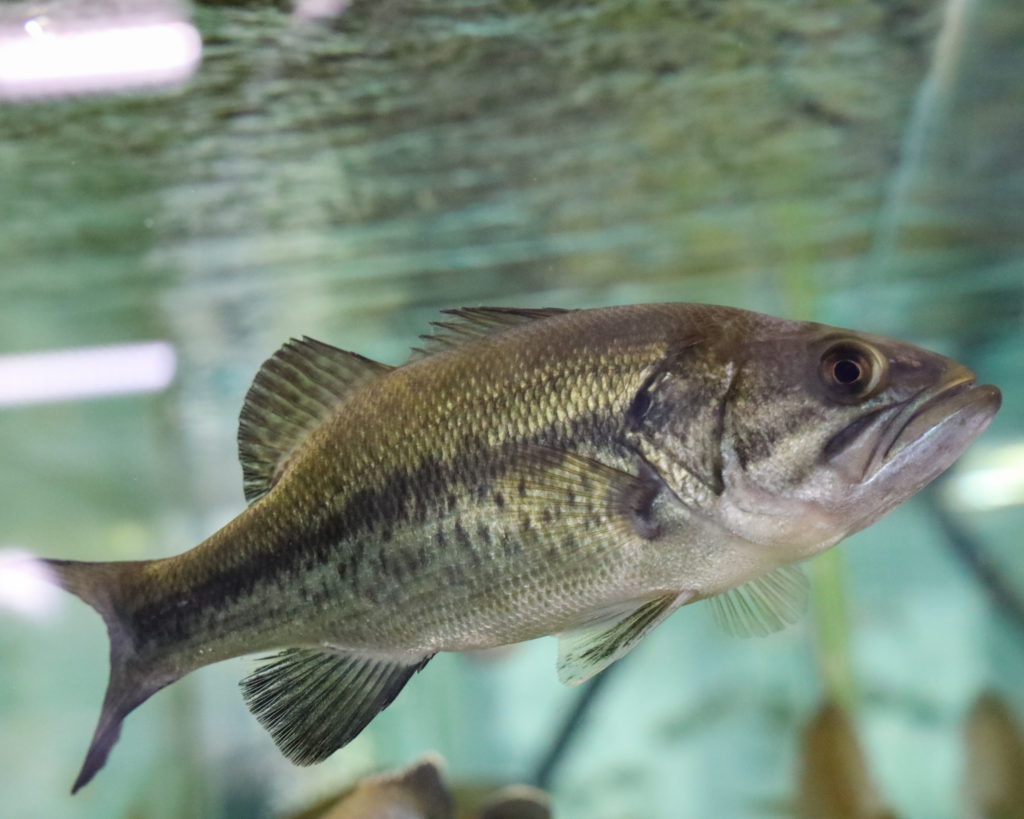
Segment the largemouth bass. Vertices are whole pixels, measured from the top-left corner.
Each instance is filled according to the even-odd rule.
[[[95,608],[106,621],[111,643],[109,684],[98,725],[74,789],[84,786],[104,764],[126,715],[160,689],[203,665],[271,648],[282,652],[241,683],[248,705],[288,758],[301,765],[320,761],[355,737],[438,651],[465,651],[558,634],[558,677],[579,684],[627,652],[678,607],[709,598],[732,631],[764,633],[796,618],[806,584],[795,565],[877,520],[945,470],[986,427],[1001,403],[998,388],[976,385],[973,372],[949,359],[899,341],[718,306],[687,304],[654,304],[579,311],[478,308],[455,310],[402,367],[387,366],[310,339],[290,341],[261,367],[240,412],[239,448],[248,508],[201,544],[173,558],[128,562],[45,561],[59,583]]]

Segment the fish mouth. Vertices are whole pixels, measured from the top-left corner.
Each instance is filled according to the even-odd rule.
[[[1001,405],[1001,394],[994,385],[977,385],[975,375],[965,367],[957,367],[955,372],[935,389],[923,391],[910,399],[891,421],[888,429],[878,442],[869,463],[865,477],[873,476],[892,464],[904,461],[929,441],[941,466],[939,472],[948,467],[977,436],[985,429]]]

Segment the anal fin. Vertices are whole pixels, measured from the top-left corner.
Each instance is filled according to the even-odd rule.
[[[370,658],[330,649],[291,648],[281,652],[269,663],[259,668],[241,682],[245,703],[272,737],[284,755],[295,764],[308,765],[321,761],[356,737],[376,715],[390,704],[415,672],[423,668],[430,657],[417,658],[410,662],[398,659]]]
[[[576,629],[559,635],[559,643],[557,667],[559,680],[567,685],[574,685],[584,682],[630,651],[648,633],[674,611],[693,597],[693,593],[688,591],[675,594],[667,594],[644,603],[636,607],[599,618]]]

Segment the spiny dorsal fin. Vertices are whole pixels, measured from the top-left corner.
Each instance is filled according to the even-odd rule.
[[[559,634],[557,669],[559,680],[568,685],[574,685],[584,682],[630,651],[648,633],[674,611],[693,597],[693,592],[684,592],[677,594],[667,594],[639,605],[604,616],[570,632]]]
[[[799,566],[790,565],[780,567],[765,575],[729,591],[711,598],[709,602],[716,621],[728,633],[738,637],[765,636],[796,622],[806,608],[809,589],[807,578]]]
[[[298,765],[309,765],[321,761],[356,737],[376,715],[391,703],[413,674],[424,667],[431,656],[412,659],[365,658],[331,649],[292,648],[281,652],[242,681],[241,685],[246,704],[288,759]]]
[[[293,454],[311,432],[344,400],[360,385],[394,368],[308,338],[290,340],[262,365],[247,394],[241,411],[238,438],[239,456],[243,470],[243,483],[246,500],[251,503],[268,492],[284,472]]]
[[[423,347],[413,348],[413,357],[421,357],[462,345],[519,324],[546,318],[572,311],[561,308],[512,308],[478,307],[476,308],[461,308],[441,311],[454,318],[448,320],[431,322],[432,327],[438,328],[436,332],[420,336],[425,342]]]

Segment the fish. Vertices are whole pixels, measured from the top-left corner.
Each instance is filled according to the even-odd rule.
[[[455,819],[455,801],[442,779],[439,758],[425,758],[404,771],[364,779],[327,809],[313,812],[317,819]]]
[[[795,815],[801,819],[893,819],[894,814],[886,808],[872,779],[854,726],[846,711],[834,701],[823,703],[803,731],[800,755],[800,771]]]
[[[476,815],[476,819],[550,819],[553,814],[551,799],[545,792],[535,787],[523,785],[512,785],[499,790],[488,799]]]
[[[483,783],[464,783],[449,787],[441,776],[445,760],[434,752],[430,752],[408,768],[363,778],[337,795],[293,815],[291,819],[548,819],[552,814],[551,797],[540,789],[526,785],[509,785],[497,788]]]
[[[237,439],[247,508],[200,544],[171,558],[116,562],[44,560],[56,583],[94,608],[104,619],[110,640],[110,675],[101,713],[73,792],[85,786],[104,765],[126,716],[156,692],[200,667],[245,654],[276,651],[240,683],[247,705],[287,758],[299,766],[319,762],[354,739],[436,653],[476,650],[557,634],[557,674],[563,684],[580,684],[623,656],[679,607],[707,599],[730,632],[766,634],[799,618],[808,585],[797,564],[871,524],[943,472],[986,427],[1000,406],[1000,392],[955,361],[897,340],[720,306],[668,302],[589,309],[462,308],[449,311],[400,367],[384,364],[306,337],[289,341],[261,366],[243,402]]]
[[[964,727],[965,743],[965,767],[963,783],[969,816],[981,819],[1024,819],[1024,734],[1012,710],[1003,697],[990,691],[978,695],[967,716]]]

